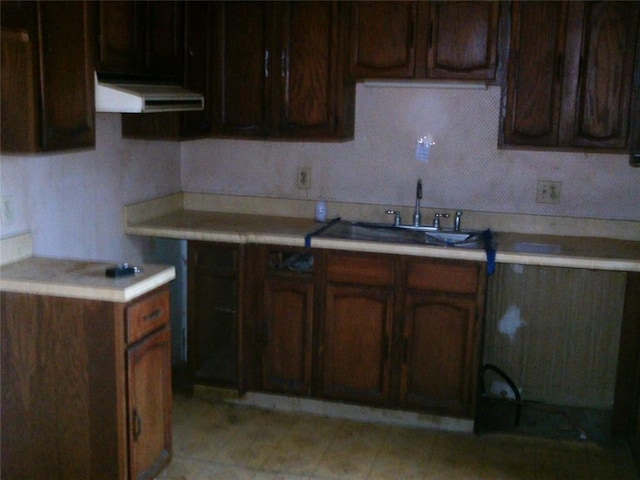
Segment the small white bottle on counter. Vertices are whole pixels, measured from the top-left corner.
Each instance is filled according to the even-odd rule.
[[[324,222],[326,221],[327,213],[326,204],[323,200],[319,200],[316,204],[315,211],[315,220],[319,222]]]

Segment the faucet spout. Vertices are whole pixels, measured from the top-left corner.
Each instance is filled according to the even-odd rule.
[[[420,226],[421,221],[420,204],[422,197],[422,182],[419,178],[417,182],[416,193],[416,200],[414,213],[413,218],[413,223],[415,227]]]

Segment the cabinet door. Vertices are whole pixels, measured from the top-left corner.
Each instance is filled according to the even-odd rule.
[[[566,86],[565,111],[565,122],[561,131],[561,144],[582,147],[615,148],[626,149],[629,130],[631,87],[633,82],[634,62],[640,12],[640,3],[622,1],[617,2],[570,2],[568,15],[567,70],[571,84]]]
[[[39,30],[39,45],[41,120],[41,149],[47,151],[93,147],[95,143],[95,113],[93,49],[93,20],[88,2],[38,2]]]
[[[158,76],[182,81],[183,75],[184,28],[183,1],[165,1],[148,1],[145,6],[144,25],[145,40],[144,59],[144,72],[157,78]]]
[[[184,84],[186,88],[203,93],[205,105],[203,111],[191,111],[182,113],[184,120],[184,133],[185,137],[211,135],[214,120],[213,115],[212,97],[213,87],[212,83],[213,77],[213,56],[215,25],[215,7],[212,2],[190,1],[185,4],[185,43],[186,47]]]
[[[279,75],[273,68],[275,56],[279,64],[281,54],[272,47],[273,30],[271,10],[272,5],[267,2],[219,2],[217,6],[217,23],[216,54],[214,81],[214,109],[216,120],[215,132],[223,135],[250,136],[265,136],[269,134],[271,126],[270,121],[272,108],[270,104],[272,77]]]
[[[96,68],[99,72],[122,73],[131,73],[137,71],[139,60],[138,53],[142,50],[139,18],[140,18],[139,10],[142,8],[143,2],[123,1],[99,1],[98,8],[99,36],[97,62]]]
[[[322,394],[327,397],[382,405],[387,404],[389,397],[389,375],[391,334],[394,298],[392,287],[363,286],[329,283],[326,289],[322,369]]]
[[[188,361],[190,374],[194,382],[199,383],[237,387],[238,381],[238,246],[217,245],[204,242],[190,242],[188,249],[189,274],[188,283]]]
[[[417,3],[410,1],[378,2],[361,1],[350,3],[349,75],[354,78],[413,78],[415,73],[415,62],[414,47],[416,39],[416,27]]]
[[[171,452],[171,357],[170,331],[168,326],[147,337],[127,350],[129,452],[129,470],[131,479],[146,478],[153,478],[170,459]]]
[[[411,408],[424,408],[444,414],[473,417],[474,381],[477,374],[475,360],[478,336],[476,306],[475,298],[453,296],[442,293],[410,292],[405,297],[404,347],[400,399],[401,406]]]
[[[279,110],[273,109],[279,115],[274,120],[280,136],[309,138],[318,137],[325,138],[344,135],[338,128],[344,128],[345,119],[340,117],[344,108],[342,69],[343,60],[339,41],[340,19],[338,2],[286,2],[282,4],[280,32],[280,51],[275,54],[279,56],[279,67],[276,72],[280,78]]]
[[[427,40],[429,44],[427,62],[427,78],[475,80],[495,80],[497,57],[497,42],[499,3],[486,1],[446,1],[444,2],[430,2],[430,29]]]
[[[264,342],[263,365],[263,386],[266,390],[299,394],[309,394],[311,385],[311,370],[313,303],[313,285],[310,279],[306,281],[300,278],[267,278],[264,290]]]
[[[513,7],[507,98],[504,127],[504,140],[507,145],[556,146],[558,142],[558,130],[560,113],[565,35],[566,2],[529,2],[513,2]]]
[[[99,2],[99,32],[97,67],[98,72],[119,75],[150,76],[154,78],[159,77],[181,81],[183,76],[182,71],[183,50],[184,48],[183,9],[182,1],[115,1],[105,0]]]

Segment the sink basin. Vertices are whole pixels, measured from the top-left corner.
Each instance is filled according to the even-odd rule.
[[[478,231],[455,231],[447,229],[437,229],[433,227],[425,226],[418,227],[407,225],[395,226],[387,224],[349,221],[337,221],[317,234],[318,237],[329,238],[336,238],[396,243],[401,243],[472,248],[484,248],[482,232]]]

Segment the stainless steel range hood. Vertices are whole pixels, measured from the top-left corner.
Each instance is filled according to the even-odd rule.
[[[100,78],[95,74],[95,90],[96,112],[129,113],[144,113],[190,111],[204,110],[204,98],[202,94],[196,93],[177,85],[167,85],[151,83],[142,83]]]

